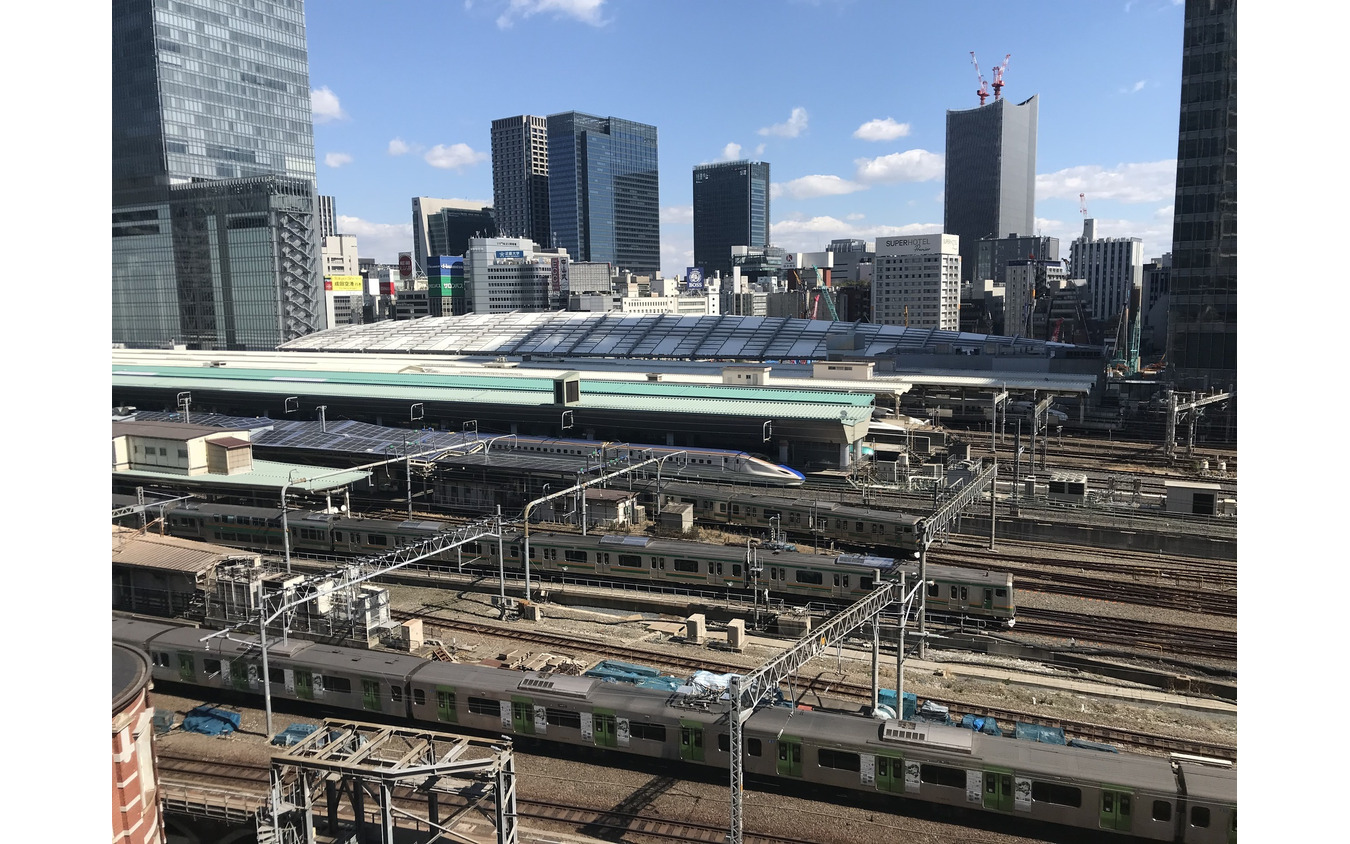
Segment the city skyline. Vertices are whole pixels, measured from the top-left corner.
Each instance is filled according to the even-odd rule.
[[[657,126],[660,146],[661,271],[680,275],[693,259],[691,172],[696,165],[743,158],[773,163],[773,243],[793,251],[819,251],[831,240],[941,231],[946,111],[975,108],[979,83],[969,52],[974,49],[986,80],[1009,53],[1002,96],[1016,103],[1037,95],[1040,105],[1034,232],[1068,242],[1081,231],[1080,192],[1104,237],[1138,236],[1151,259],[1170,250],[1179,97],[1182,6],[1169,0],[1104,5],[1051,2],[1036,16],[964,14],[864,1],[643,4],[613,0],[496,2],[481,0],[448,6],[414,3],[375,6],[338,1],[307,6],[319,192],[337,196],[345,232],[359,236],[363,255],[390,262],[412,242],[405,210],[410,196],[440,196],[492,204],[491,121],[511,114],[608,113]],[[455,35],[457,68],[491,67],[480,92],[468,88],[449,108],[427,108],[425,96],[397,67],[354,56],[341,35],[354,27],[376,40],[412,39],[411,33],[441,27]],[[748,30],[761,42],[783,46],[763,72],[717,58],[739,48]],[[644,50],[657,32],[665,45],[697,32],[698,61],[689,52]],[[860,48],[800,62],[793,50],[837,46],[855,36]],[[873,32],[905,32],[903,51],[865,48]],[[535,57],[507,62],[503,56],[519,57],[521,39],[541,45]],[[734,76],[762,73],[769,79],[750,88],[729,83]]]

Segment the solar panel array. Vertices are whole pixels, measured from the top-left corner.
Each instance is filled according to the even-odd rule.
[[[1044,348],[1044,341],[924,328],[756,316],[697,316],[568,312],[543,312],[433,317],[410,321],[386,321],[331,329],[293,340],[279,347],[284,350],[399,352],[494,355],[532,355],[757,360],[824,360],[833,346],[856,355],[873,356],[896,351],[918,351],[943,345],[973,349],[995,347]]]

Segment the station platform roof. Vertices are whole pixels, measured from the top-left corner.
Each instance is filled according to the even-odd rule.
[[[193,475],[142,470],[112,470],[112,480],[152,484],[166,484],[177,488],[256,489],[280,490],[285,486],[297,491],[320,492],[339,489],[370,477],[371,472],[362,470],[333,470],[320,467],[253,459],[251,471],[224,474],[206,473]],[[328,476],[312,480],[303,480],[307,477],[321,474]]]

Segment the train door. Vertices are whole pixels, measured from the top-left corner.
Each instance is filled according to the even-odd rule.
[[[512,696],[512,712],[513,730],[518,734],[534,735],[535,731],[535,725],[534,712],[531,698],[520,696]]]
[[[703,737],[704,729],[702,723],[680,719],[680,758],[685,761],[703,762],[705,758]]]
[[[1228,844],[1236,844],[1237,840],[1236,808],[1234,807],[1230,813],[1228,828]]]
[[[436,686],[435,690],[438,720],[446,722],[457,722],[456,691],[454,687],[444,686]]]
[[[983,588],[983,596],[982,608],[986,611],[992,611],[994,604],[994,588]]]
[[[366,678],[361,678],[363,708],[367,710],[377,711],[381,711],[380,689],[380,685],[378,680]]]
[[[1099,828],[1126,832],[1130,831],[1132,826],[1132,793],[1125,790],[1107,787],[1103,787],[1101,794],[1100,815]]]
[[[247,691],[250,686],[250,666],[246,660],[242,659],[237,659],[230,662],[230,681],[234,689],[242,691]]]
[[[898,756],[877,755],[876,760],[876,786],[878,790],[893,793],[902,793],[904,789],[904,762],[902,757]]]
[[[782,776],[802,777],[802,742],[799,737],[781,736],[778,742],[778,752],[777,773]]]
[[[597,708],[593,712],[593,724],[594,742],[597,747],[617,747],[615,713],[611,710]]]
[[[195,680],[195,662],[193,654],[184,652],[178,652],[178,662],[179,676],[182,681],[190,683]]]
[[[297,697],[307,700],[314,700],[313,674],[308,670],[298,668],[294,670],[294,684]]]
[[[993,768],[984,770],[983,803],[984,808],[1007,812],[1013,811],[1015,794],[1014,787],[1014,782],[1011,770],[1000,768]]]

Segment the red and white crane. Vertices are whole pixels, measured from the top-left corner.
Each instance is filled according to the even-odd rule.
[[[988,84],[979,69],[978,63],[974,51],[970,51],[970,55],[980,82],[980,87],[977,91],[977,95],[981,106],[983,106],[989,94]]]
[[[1012,54],[1006,54],[1002,64],[996,67],[993,72],[994,76],[994,80],[992,84],[994,95],[996,101],[1000,98],[1001,90],[1004,86],[1003,76]]]

